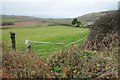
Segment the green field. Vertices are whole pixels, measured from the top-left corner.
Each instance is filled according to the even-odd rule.
[[[18,28],[2,29],[2,41],[7,44],[7,45],[10,49],[11,44],[10,41],[10,37],[9,32],[12,31],[16,33],[16,40],[17,50],[22,51],[26,50],[25,49],[25,44],[24,44],[26,39],[30,40],[30,41],[47,42],[61,43],[65,43],[64,45],[48,44],[32,43],[31,42],[32,50],[34,51],[39,55],[43,57],[46,57],[57,51],[59,51],[65,47],[65,45],[66,45],[77,40],[82,39],[80,42],[81,43],[85,40],[89,32],[89,29],[87,28],[78,28],[66,26],[45,26],[43,27],[32,27]]]

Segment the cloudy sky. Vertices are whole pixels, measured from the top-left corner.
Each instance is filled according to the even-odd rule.
[[[104,11],[109,10],[114,10],[118,8],[118,1],[120,0],[1,0],[0,2],[1,2],[0,6],[3,6],[1,7],[0,8],[2,10],[2,14],[13,15],[21,15],[32,16],[44,18],[73,18],[87,13],[96,12]]]

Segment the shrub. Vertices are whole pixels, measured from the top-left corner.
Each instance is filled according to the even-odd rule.
[[[118,74],[117,71],[118,65],[117,61],[116,56],[114,53],[106,52],[106,53],[104,52],[100,52],[88,50],[82,50],[77,47],[73,46],[68,50],[64,51],[63,51],[60,53],[53,56],[49,59],[48,60],[48,64],[50,68],[50,70],[54,73],[54,77],[59,78],[69,78],[73,79],[75,78],[84,79],[88,79],[92,80],[100,78],[118,78]],[[103,55],[103,53],[107,54],[105,55]]]
[[[75,18],[74,20],[73,18],[72,25],[75,27],[80,27],[81,23],[81,22],[77,20],[77,18]]]
[[[115,46],[115,45],[119,47],[120,47],[120,41],[119,43],[120,39],[120,24],[118,22],[120,18],[120,12],[118,11],[114,11],[112,12],[107,14],[101,17],[99,20],[95,21],[94,25],[91,29],[91,33],[90,33],[88,38],[84,46],[85,49],[96,50],[104,50],[102,51],[106,50],[107,47],[107,49],[114,48]]]
[[[12,22],[4,22],[3,21],[2,26],[13,25],[15,24]]]

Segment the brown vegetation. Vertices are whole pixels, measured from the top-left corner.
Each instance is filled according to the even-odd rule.
[[[94,25],[91,30],[91,32],[89,36],[87,41],[86,42],[84,46],[85,49],[94,50],[103,50],[103,51],[107,49],[110,49],[115,50],[111,48],[120,47],[120,26],[118,20],[119,22],[120,17],[120,13],[119,11],[115,11],[113,12],[112,12],[102,17],[94,23]]]
[[[49,77],[48,73],[49,74],[53,74],[47,69],[49,68],[44,60],[40,59],[39,58],[39,57],[34,54],[30,52],[26,52],[22,53],[19,52],[9,51],[5,49],[4,48],[3,46],[2,59],[2,73],[3,71],[2,76],[2,78],[40,78],[38,77],[42,78]]]
[[[70,49],[63,51],[57,54],[52,56],[52,57],[47,59],[47,61],[45,61],[36,56],[35,54],[28,52],[23,53],[17,52],[8,51],[7,49],[3,49],[2,62],[2,72],[3,70],[2,77],[5,78],[73,78],[90,79],[107,78],[118,78],[118,66],[116,56],[114,53],[106,52],[100,52],[84,50],[84,51],[80,49],[78,45],[73,45]]]
[[[31,26],[29,27],[38,26],[44,25],[44,26],[48,24],[51,25],[52,25],[52,23],[40,21],[38,20],[33,20],[29,21],[23,21],[13,22],[11,23],[13,24],[9,25],[7,24],[12,22],[9,22],[5,22],[5,26],[3,22],[2,24],[3,24],[1,28],[4,28],[2,29],[6,28],[10,28],[23,27],[27,27]]]
[[[80,48],[75,46],[72,46],[72,48],[66,51],[64,51],[56,55],[49,59],[48,60],[48,64],[50,68],[52,71],[53,73],[54,71],[54,76],[56,76],[58,78],[64,77],[65,78],[74,78],[87,79],[85,78],[90,79],[97,79],[104,78],[102,79],[106,78],[104,79],[111,78],[118,78],[118,55],[114,54],[114,52],[101,52],[86,50],[80,50]],[[58,71],[54,70],[55,67],[58,67]]]

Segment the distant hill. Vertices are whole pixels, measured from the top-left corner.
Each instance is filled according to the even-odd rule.
[[[22,16],[10,15],[2,15],[2,22],[12,22],[25,21],[34,20],[38,20],[38,18],[27,16]]]
[[[0,21],[1,19],[3,24],[4,22],[6,24],[7,23],[11,23],[17,26],[22,26],[23,23],[23,26],[44,26],[45,25],[49,26],[53,26],[56,25],[54,26],[58,25],[71,26],[71,21],[72,23],[73,18],[65,18],[59,19],[55,18],[57,19],[51,18],[40,18],[27,16],[23,16],[9,15],[2,15],[2,20],[0,17]],[[84,24],[88,22],[93,22],[98,19],[102,16],[103,16],[108,13],[113,12],[111,11],[105,11],[103,12],[91,13],[87,14],[77,17],[77,19],[81,21],[83,25]]]

